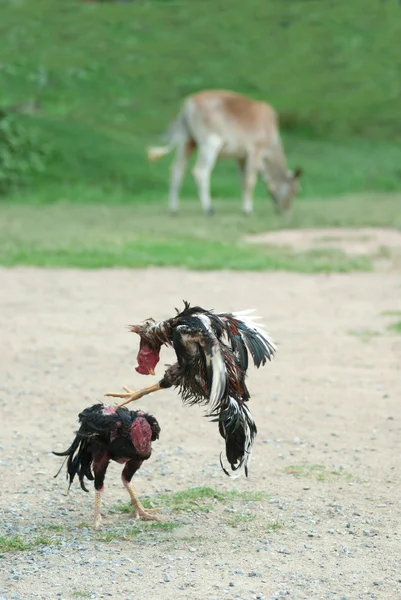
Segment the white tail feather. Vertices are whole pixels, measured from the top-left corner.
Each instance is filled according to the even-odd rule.
[[[255,319],[259,319],[262,317],[252,315],[252,317],[248,314],[254,310],[248,310],[250,311],[233,312],[234,317],[240,320],[248,327],[257,331],[267,342],[276,352],[276,343],[270,335],[263,328],[260,323],[255,323]]]

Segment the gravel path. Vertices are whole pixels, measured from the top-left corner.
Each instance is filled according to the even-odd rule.
[[[1,374],[0,385],[1,442],[0,453],[0,498],[2,543],[24,544],[23,549],[0,554],[0,600],[51,600],[81,598],[132,600],[139,598],[214,600],[231,599],[368,600],[401,598],[400,487],[400,449],[401,338],[387,328],[397,317],[382,313],[401,309],[401,278],[391,273],[313,276],[279,273],[196,273],[170,269],[82,271],[78,270],[0,269]],[[135,524],[130,516],[117,510],[116,505],[128,499],[120,480],[121,465],[112,464],[107,474],[104,507],[105,522],[100,534],[92,531],[93,489],[86,495],[75,483],[67,497],[65,477],[53,478],[61,462],[50,450],[64,449],[71,442],[78,412],[125,384],[135,388],[151,382],[133,371],[138,341],[124,326],[150,316],[166,319],[183,298],[217,310],[256,308],[279,345],[277,359],[265,368],[250,371],[251,408],[259,428],[249,479],[230,480],[221,471],[218,458],[223,446],[215,425],[202,418],[203,409],[183,407],[175,391],[160,392],[137,403],[157,417],[163,431],[152,456],[134,479],[139,496],[155,496],[201,486],[233,494],[192,503],[187,510],[164,509],[164,525]],[[173,360],[173,354],[165,349],[159,369]]]

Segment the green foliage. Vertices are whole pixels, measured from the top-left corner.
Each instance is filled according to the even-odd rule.
[[[175,115],[185,95],[207,87],[230,88],[271,103],[279,112],[290,166],[304,166],[303,197],[323,197],[364,191],[399,190],[401,155],[399,112],[401,56],[399,49],[399,5],[394,1],[338,0],[334,3],[311,0],[304,2],[278,0],[218,3],[214,0],[167,2],[97,3],[18,0],[2,2],[0,26],[0,105],[6,106],[35,100],[42,111],[24,120],[24,126],[38,134],[38,147],[50,143],[55,150],[46,162],[46,170],[35,174],[35,189],[19,198],[24,201],[53,202],[66,195],[76,203],[99,199],[133,204],[165,200],[170,159],[151,165],[146,163],[145,148],[148,143],[155,142]],[[222,163],[214,170],[213,192],[216,197],[239,197],[238,178],[235,165]],[[187,176],[182,195],[194,197],[195,186]],[[70,186],[79,183],[75,194],[66,192]],[[256,193],[265,196],[260,185]]]
[[[45,160],[47,152],[44,147],[40,147],[37,137],[32,129],[25,127],[23,120],[19,119],[14,114],[8,114],[0,109],[0,194],[4,194],[14,187],[23,185],[29,181],[29,177],[36,173],[43,173],[45,166]]]

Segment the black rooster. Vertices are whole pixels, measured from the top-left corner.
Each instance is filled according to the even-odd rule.
[[[173,346],[177,356],[178,362],[168,368],[163,377],[157,384],[136,392],[124,388],[127,393],[109,393],[105,395],[125,399],[121,406],[155,391],[173,386],[178,388],[184,403],[193,404],[209,404],[210,410],[207,416],[212,417],[219,423],[219,430],[226,443],[226,456],[233,472],[243,466],[247,477],[253,442],[257,432],[257,428],[247,405],[250,395],[245,383],[245,379],[248,367],[248,350],[256,367],[263,365],[272,358],[276,350],[273,342],[265,332],[254,323],[255,318],[248,315],[254,311],[215,314],[200,307],[192,307],[184,300],[184,310],[171,319],[156,323],[152,318],[139,325],[131,326],[130,330],[140,335],[140,347],[137,357],[138,364],[136,371],[142,374],[154,374],[154,369],[159,361],[159,355],[162,344]]]
[[[91,407],[84,409],[78,416],[81,425],[71,446],[65,452],[53,452],[56,456],[67,456],[67,477],[70,487],[76,474],[78,476],[82,489],[88,492],[84,482],[84,477],[93,481],[96,492],[95,505],[95,527],[99,528],[101,521],[101,500],[105,476],[110,460],[125,464],[121,477],[124,485],[129,493],[136,517],[146,520],[159,520],[151,511],[156,509],[145,510],[138,498],[133,487],[130,482],[134,474],[151,455],[151,442],[159,438],[160,426],[154,417],[141,411],[130,411],[125,408],[116,408],[97,403]],[[60,473],[61,467],[56,476]]]

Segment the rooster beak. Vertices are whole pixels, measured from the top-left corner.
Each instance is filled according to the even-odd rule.
[[[155,375],[155,371],[152,369],[148,369],[148,374],[152,375],[153,376]]]

